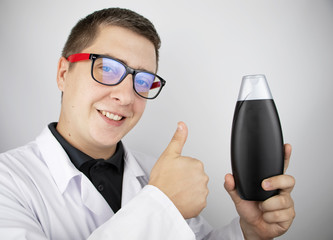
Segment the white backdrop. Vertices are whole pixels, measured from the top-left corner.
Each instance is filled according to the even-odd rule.
[[[58,120],[60,105],[60,95],[56,83],[56,67],[62,48],[71,29],[78,20],[95,10],[116,6],[130,8],[149,18],[155,25],[162,39],[159,74],[167,80],[167,84],[159,98],[149,103],[141,122],[124,140],[132,147],[159,156],[169,142],[179,120],[185,121],[189,128],[189,136],[183,153],[204,161],[206,171],[210,177],[208,206],[202,214],[216,227],[226,224],[236,215],[232,202],[223,187],[224,175],[230,171],[230,137],[233,112],[242,76],[247,74],[262,73],[266,75],[280,115],[285,141],[293,144],[293,153],[288,173],[296,177],[296,186],[293,193],[297,216],[289,232],[279,239],[333,239],[332,179],[332,162],[333,110],[330,101],[333,90],[333,0],[327,0],[250,0],[236,1],[221,0],[189,1],[181,0],[173,1],[135,0],[101,1],[84,0],[70,1],[60,0],[56,1],[46,0],[34,1],[0,0],[0,71],[1,75],[0,88],[0,152],[11,149],[34,139],[49,122]]]

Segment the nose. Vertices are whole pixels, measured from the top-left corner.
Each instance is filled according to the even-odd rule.
[[[117,85],[111,87],[112,89],[110,95],[111,99],[121,105],[128,105],[133,103],[136,96],[133,88],[133,76],[130,74],[128,74],[124,80],[123,78],[123,81]]]

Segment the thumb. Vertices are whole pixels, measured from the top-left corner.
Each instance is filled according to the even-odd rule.
[[[183,122],[179,122],[177,126],[177,129],[170,142],[166,150],[167,153],[174,153],[178,155],[181,155],[183,147],[186,141],[188,133],[188,130],[186,124]]]
[[[225,181],[224,186],[226,190],[235,204],[239,204],[238,203],[243,200],[239,197],[239,196],[235,187],[235,183],[233,175],[229,174],[228,173],[225,177]]]

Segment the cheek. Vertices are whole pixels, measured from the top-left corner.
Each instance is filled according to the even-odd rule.
[[[66,86],[63,97],[63,104],[67,105],[67,110],[72,112],[72,114],[79,115],[86,114],[86,112],[89,108],[87,107],[90,105],[95,101],[96,97],[97,97],[95,93],[96,91],[93,85],[93,82],[86,78],[85,78],[79,76],[70,79],[66,79],[69,81],[66,84]]]
[[[84,100],[85,96],[94,95],[91,93],[94,85],[94,81],[91,77],[88,64],[81,64],[79,65],[73,66],[73,68],[68,74],[68,78],[66,82],[66,87],[65,91],[68,91],[67,95],[72,95],[73,99],[75,97]]]
[[[134,107],[135,109],[135,111],[137,115],[138,120],[139,120],[144,112],[146,105],[147,100],[143,99],[139,99],[139,100]]]

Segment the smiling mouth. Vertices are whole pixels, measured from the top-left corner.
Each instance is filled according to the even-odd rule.
[[[119,121],[123,119],[125,117],[121,116],[105,111],[100,111],[102,115],[103,115],[110,119],[115,121]]]

